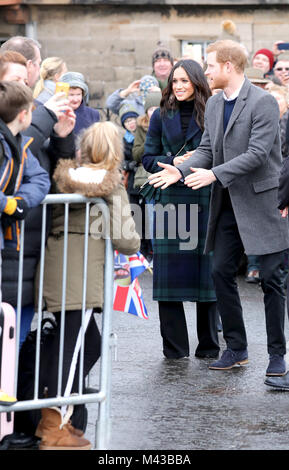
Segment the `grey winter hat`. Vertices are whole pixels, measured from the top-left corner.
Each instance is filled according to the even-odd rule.
[[[152,107],[159,107],[162,96],[162,95],[161,91],[152,91],[154,92],[149,92],[146,97],[144,107],[146,113],[148,109]]]
[[[269,83],[271,80],[267,78],[265,78],[262,70],[257,68],[251,67],[245,69],[245,74],[249,80],[253,83]]]
[[[139,114],[136,108],[133,103],[126,100],[125,100],[121,106],[119,112],[119,117],[121,121],[122,126],[124,127],[124,121],[129,118],[132,117],[138,118]]]
[[[160,41],[158,41],[157,46],[152,55],[152,66],[154,66],[155,61],[162,58],[168,59],[171,63],[173,66],[173,57],[168,47]]]
[[[277,59],[275,64],[275,66],[277,62],[280,61],[289,61],[289,54],[288,52],[284,52],[280,54]]]
[[[84,98],[88,93],[88,87],[85,81],[83,74],[82,74],[78,72],[67,72],[60,77],[59,81],[61,81],[69,84],[70,86],[71,87],[80,88],[82,89],[84,93]]]

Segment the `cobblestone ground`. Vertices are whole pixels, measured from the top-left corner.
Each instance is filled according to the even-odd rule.
[[[241,276],[239,280],[240,292],[243,306],[249,346],[249,362],[247,366],[229,371],[212,371],[207,368],[211,360],[201,360],[194,357],[194,350],[196,346],[195,305],[187,302],[185,307],[191,344],[191,355],[189,359],[169,361],[163,358],[160,336],[156,302],[152,301],[152,275],[146,272],[139,278],[149,314],[149,320],[143,320],[129,314],[114,312],[113,331],[118,335],[118,358],[113,362],[112,379],[111,412],[111,433],[108,449],[119,450],[284,450],[289,448],[288,408],[289,402],[289,392],[276,392],[263,384],[268,358],[267,354],[262,290],[259,286],[246,284]],[[94,443],[94,425],[97,418],[96,405],[89,405],[89,422],[86,435]],[[91,375],[91,385],[97,385],[97,370]],[[286,335],[288,340],[288,322],[286,317]],[[225,346],[220,332],[220,345]]]

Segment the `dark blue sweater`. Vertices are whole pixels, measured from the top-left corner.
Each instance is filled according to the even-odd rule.
[[[224,133],[225,133],[229,120],[233,110],[234,106],[236,102],[237,98],[236,98],[233,100],[229,101],[225,100],[224,103],[224,112],[223,121]]]
[[[226,130],[226,129],[237,99],[236,97],[234,100],[229,100],[231,101],[224,100],[224,108],[223,123],[224,135]],[[232,208],[231,203],[229,192],[227,188],[223,190],[223,199],[222,201],[223,207]]]

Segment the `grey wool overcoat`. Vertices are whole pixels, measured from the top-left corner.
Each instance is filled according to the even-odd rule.
[[[190,167],[212,169],[217,179],[212,185],[209,220],[205,248],[206,253],[213,251],[216,226],[221,209],[222,195],[222,188],[228,188],[239,231],[246,253],[258,255],[278,252],[288,248],[289,244],[288,227],[288,220],[281,217],[278,207],[278,189],[281,165],[281,153],[279,129],[279,108],[276,99],[266,91],[251,84],[247,77],[241,89],[225,132],[223,130],[223,118],[224,100],[222,91],[207,101],[205,116],[205,128],[200,145],[194,154],[178,167],[186,177],[191,172]]]

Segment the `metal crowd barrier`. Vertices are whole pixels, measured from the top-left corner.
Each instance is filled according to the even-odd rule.
[[[38,307],[36,311],[37,315],[37,327],[35,373],[34,396],[33,400],[19,401],[10,406],[0,406],[0,412],[13,412],[37,409],[55,406],[65,406],[94,403],[98,403],[98,418],[96,422],[95,437],[95,449],[107,449],[110,432],[110,397],[112,350],[116,344],[116,337],[112,332],[113,285],[114,258],[112,245],[109,235],[109,210],[104,200],[97,198],[87,198],[77,194],[58,194],[54,195],[47,195],[43,201],[40,266],[39,293]],[[45,257],[47,209],[48,204],[65,204],[64,233],[62,301],[61,320],[57,398],[38,398],[40,364],[40,348],[42,312],[42,303]],[[82,203],[86,205],[84,256],[84,267],[81,332],[81,344],[79,358],[79,393],[67,397],[61,396],[62,365],[64,346],[65,305],[67,263],[67,250],[69,215],[69,207],[70,203]],[[91,203],[100,206],[107,230],[105,236],[104,302],[101,331],[101,355],[99,361],[99,389],[97,393],[83,394],[84,337],[84,321],[86,297],[86,286],[89,225],[89,212]],[[18,362],[20,338],[21,310],[23,272],[24,238],[25,221],[21,221],[21,228],[17,308],[16,341],[15,396],[17,396]]]

